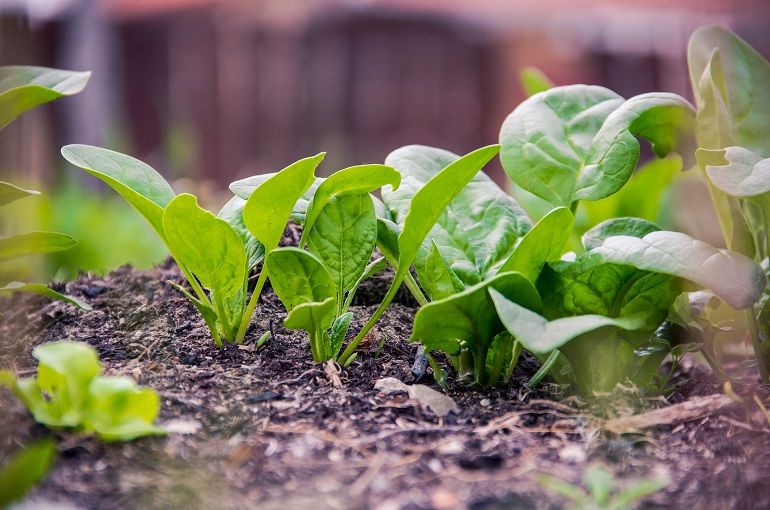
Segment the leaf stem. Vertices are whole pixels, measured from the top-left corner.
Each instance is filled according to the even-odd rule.
[[[263,264],[263,267],[261,271],[254,290],[249,300],[248,305],[241,320],[239,328],[236,335],[235,342],[237,344],[242,344],[244,340],[245,336],[250,320],[255,308],[263,287],[267,278],[267,271]]]
[[[415,298],[420,306],[424,306],[428,304],[428,300],[423,293],[411,273],[407,273],[404,279],[404,282]]]
[[[752,345],[757,360],[762,382],[766,384],[770,383],[770,362],[764,354],[761,344],[761,340],[759,336],[759,331],[756,317],[752,306],[743,311],[744,313],[746,322],[748,326]]]

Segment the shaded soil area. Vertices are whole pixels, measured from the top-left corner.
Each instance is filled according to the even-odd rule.
[[[377,327],[377,339],[386,338],[380,350],[376,341],[346,369],[312,363],[306,334],[283,329],[284,309],[270,289],[264,292],[244,345],[216,349],[198,312],[167,281],[183,282],[173,261],[145,273],[124,266],[103,277],[86,275],[60,289],[94,306],[90,312],[33,296],[17,296],[3,304],[6,316],[0,322],[0,366],[28,376],[36,372],[31,350],[42,342],[66,338],[86,342],[98,349],[107,375],[125,374],[158,391],[163,399],[160,422],[173,431],[166,437],[145,438],[129,443],[106,443],[64,431],[57,432],[59,454],[53,470],[31,496],[91,509],[360,509],[561,509],[568,501],[538,485],[532,474],[542,471],[577,485],[588,466],[601,464],[614,473],[618,488],[633,487],[645,478],[672,478],[669,486],[642,501],[641,508],[770,509],[770,427],[756,405],[741,406],[724,397],[720,387],[698,364],[688,364],[675,375],[681,382],[668,400],[641,398],[630,390],[589,403],[559,393],[559,388],[541,385],[533,391],[524,384],[538,367],[530,358],[519,364],[512,385],[496,388],[477,388],[450,378],[447,392],[457,407],[442,419],[406,393],[386,394],[374,388],[377,381],[390,376],[408,384],[421,383],[440,391],[429,372],[418,382],[410,372],[418,347],[408,342],[415,307],[406,294],[390,307]],[[38,425],[7,389],[0,389],[0,464],[22,446],[53,433]],[[352,310],[356,313],[351,331],[358,331],[387,287],[387,274],[367,283]],[[642,415],[661,422],[637,424],[635,433],[620,433],[632,400],[648,409],[671,410],[673,416]],[[754,394],[765,400],[768,392],[757,384],[732,384],[748,403]],[[253,347],[257,338],[272,327],[273,335],[261,350]],[[679,406],[704,403],[701,412],[679,412]],[[621,418],[608,428],[606,418]]]

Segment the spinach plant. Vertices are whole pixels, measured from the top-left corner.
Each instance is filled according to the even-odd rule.
[[[8,508],[10,504],[23,498],[31,488],[46,477],[56,457],[56,446],[51,439],[45,439],[28,447],[12,456],[0,470],[0,508]]]
[[[375,247],[378,229],[374,202],[370,192],[387,184],[397,189],[401,180],[400,174],[392,168],[384,165],[364,165],[341,170],[320,183],[307,206],[299,248],[286,247],[274,250],[267,256],[266,266],[273,288],[289,313],[284,325],[291,329],[301,329],[308,332],[313,359],[317,362],[337,358],[353,316],[348,310],[357,289],[362,281],[386,267],[387,263],[384,258],[369,262]]]
[[[17,397],[22,401],[38,422],[52,428],[69,428],[80,432],[95,433],[101,438],[108,441],[124,441],[147,435],[166,434],[165,430],[153,425],[160,408],[160,398],[154,390],[139,388],[131,378],[123,376],[117,377],[100,376],[102,370],[96,351],[85,343],[70,341],[58,341],[40,345],[33,350],[33,356],[39,360],[37,377],[17,378],[9,371],[0,371],[0,383],[9,386]]]
[[[696,131],[698,146],[698,163],[707,182],[727,246],[753,259],[767,268],[770,204],[767,200],[768,184],[767,159],[770,155],[770,140],[765,134],[770,124],[770,91],[766,88],[770,77],[770,64],[745,42],[727,29],[715,25],[698,29],[691,37],[688,49],[688,61],[691,81],[697,104]],[[768,341],[768,300],[766,295],[754,309],[747,309],[741,314],[734,314],[739,338],[744,331],[751,339],[763,382],[770,383],[770,345]]]
[[[83,90],[90,76],[90,72],[75,72],[38,67],[16,66],[0,67],[0,130],[20,114],[34,107],[61,97],[78,93]],[[15,258],[35,254],[49,253],[69,249],[77,243],[72,237],[56,232],[33,232],[9,237],[0,238],[0,263]],[[33,283],[11,282],[0,287],[0,295],[16,292],[24,292],[37,294],[67,302],[85,310],[91,310],[90,306],[75,299],[52,290],[46,285]],[[36,191],[24,189],[9,183],[0,181],[0,207],[27,196],[40,194]]]
[[[251,296],[247,299],[249,274],[269,252],[277,248],[287,221],[297,201],[314,182],[314,170],[323,158],[323,154],[301,160],[270,176],[254,189],[247,200],[230,200],[217,217],[198,206],[196,198],[188,194],[175,195],[168,183],[151,167],[129,156],[104,149],[81,145],[69,145],[62,148],[62,154],[69,162],[104,181],[118,192],[145,218],[168,248],[192,288],[192,292],[180,286],[175,285],[198,309],[211,332],[217,346],[222,347],[222,337],[230,343],[243,343],[249,322],[267,278],[267,271],[261,271]]]

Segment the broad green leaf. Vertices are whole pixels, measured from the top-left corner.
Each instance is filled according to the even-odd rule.
[[[342,311],[345,312],[349,307],[358,288],[362,282],[378,273],[386,268],[388,263],[385,257],[381,257],[368,264],[363,273],[355,283],[348,293],[344,303]]]
[[[377,233],[377,246],[386,258],[392,265],[396,266],[399,258],[398,237],[401,231],[399,227],[391,221],[378,216],[377,221],[378,230]]]
[[[308,331],[314,361],[319,362],[325,361],[334,357],[336,353],[332,351],[332,341],[326,332],[333,324],[336,307],[336,300],[333,296],[322,302],[305,303],[298,305],[291,310],[284,322],[284,326],[289,329]]]
[[[165,238],[163,226],[163,209],[174,199],[175,194],[164,178],[153,169],[135,158],[109,150],[85,145],[68,145],[62,148],[61,153],[66,160],[105,182],[125,198],[148,222],[165,243]]]
[[[72,297],[57,292],[49,288],[47,285],[34,283],[11,282],[0,289],[0,294],[18,292],[22,292],[35,294],[59,300],[78,307],[87,311],[93,310],[91,306]]]
[[[557,87],[535,95],[521,103],[506,119],[502,126],[500,136],[501,151],[500,158],[506,172],[517,185],[554,205],[571,206],[579,173],[586,161],[594,139],[609,115],[624,102],[622,97],[603,87],[580,85]]]
[[[166,435],[165,429],[152,425],[160,412],[160,399],[157,393],[150,389],[137,387],[133,379],[124,376],[120,377],[98,377],[93,379],[88,388],[88,399],[86,403],[84,413],[85,417],[84,424],[87,429],[93,430],[103,439],[110,441],[120,440],[127,441],[144,435]]]
[[[750,150],[740,147],[728,147],[723,151],[726,165],[722,166],[707,166],[707,172],[710,179],[720,190],[737,197],[748,198],[770,193],[770,158],[765,159]]]
[[[422,265],[422,269],[419,278],[421,286],[433,301],[445,298],[462,291],[466,288],[466,284],[457,276],[450,266],[450,262],[443,257],[441,251],[436,244],[435,240],[431,239],[431,248]]]
[[[76,94],[82,91],[90,76],[91,72],[77,72],[39,67],[21,66],[0,67],[0,129],[20,114],[38,105],[55,100],[61,97]]]
[[[613,318],[600,315],[582,315],[557,319],[550,321],[538,314],[513,302],[495,289],[491,289],[490,293],[500,318],[508,331],[521,341],[526,349],[536,354],[547,354],[563,346],[575,338],[586,333],[602,328],[611,328],[627,330],[634,330],[644,327],[646,322],[643,314],[637,314],[629,317]]]
[[[67,235],[55,232],[32,232],[5,238],[0,238],[0,262],[11,259],[24,256],[62,251],[73,247],[77,242],[71,237]]]
[[[330,341],[330,347],[331,357],[336,357],[340,350],[343,344],[351,323],[353,316],[353,312],[345,312],[334,320],[331,328]]]
[[[0,181],[0,206],[4,206],[17,200],[30,195],[39,195],[40,192],[33,190],[27,190],[6,182]]]
[[[231,226],[236,233],[240,236],[247,255],[247,271],[251,271],[264,259],[265,253],[264,247],[248,230],[243,220],[243,209],[247,201],[239,197],[235,196],[225,204],[218,214],[217,217],[223,220]]]
[[[375,248],[377,233],[377,226],[374,206],[369,194],[365,192],[356,194],[339,194],[331,198],[315,216],[315,221],[306,237],[309,251],[321,259],[336,285],[338,299],[342,302],[347,291],[351,289],[365,270]]]
[[[430,279],[426,268],[427,258],[434,242],[445,260],[449,262],[450,268],[465,285],[472,285],[484,278],[492,267],[509,256],[516,241],[533,226],[527,215],[516,202],[483,173],[478,172],[460,190],[441,213],[420,246],[414,262],[418,277],[424,282]],[[402,173],[402,183],[398,191],[386,186],[382,192],[383,199],[393,216],[395,223],[403,230],[415,197],[431,179],[444,169],[460,160],[459,156],[444,150],[422,146],[407,146],[392,152],[385,161]]]
[[[332,198],[336,196],[341,195],[369,193],[388,184],[397,190],[402,179],[400,173],[391,167],[383,165],[362,165],[348,168],[336,172],[320,184],[307,208],[306,218],[303,227],[303,241],[307,232],[311,230],[318,216]],[[300,241],[300,247],[304,249],[304,242]]]
[[[649,233],[662,230],[661,228],[651,222],[639,218],[631,217],[622,217],[608,220],[599,224],[585,233],[582,238],[583,244],[586,250],[591,250],[600,246],[607,238],[620,235],[642,238]]]
[[[497,314],[488,291],[493,289],[529,308],[540,310],[541,306],[540,299],[533,284],[522,275],[517,273],[502,273],[492,278],[442,300],[434,301],[424,306],[417,312],[410,341],[419,341],[426,346],[426,351],[442,350],[450,355],[457,355],[461,348],[466,348],[480,358],[480,367],[486,366],[484,359],[488,350],[496,335],[505,329]]]
[[[322,302],[331,297],[336,297],[336,288],[335,283],[319,258],[309,252],[292,247],[286,247],[273,250],[267,255],[266,266],[274,290],[281,300],[289,313],[300,304],[315,302]]]
[[[267,174],[262,174],[250,177],[234,182],[230,184],[230,190],[238,197],[247,201],[251,194],[256,188],[269,179],[276,175],[276,173],[269,173]],[[294,205],[290,217],[296,224],[303,224],[305,221],[306,214],[309,203],[313,197],[321,183],[326,179],[317,177],[308,189],[301,196]]]
[[[316,156],[303,159],[287,167],[266,180],[255,189],[248,198],[243,210],[244,223],[252,234],[264,245],[266,253],[276,248],[279,243],[287,223],[296,203],[315,181],[314,173],[315,169],[326,154],[322,153]]]
[[[556,86],[538,67],[526,66],[519,71],[519,78],[525,93],[529,97],[541,92],[544,92]]]
[[[584,255],[578,263],[593,265],[606,262],[629,265],[642,270],[671,275],[688,280],[710,290],[733,307],[737,309],[743,309],[751,306],[759,300],[765,288],[767,281],[762,268],[750,259],[738,253],[716,248],[682,233],[661,231],[649,233],[642,238],[626,236],[609,237],[601,246]]]
[[[171,201],[166,207],[163,217],[163,226],[167,241],[175,258],[190,269],[200,281],[202,285],[218,293],[224,298],[232,295],[242,287],[246,274],[246,256],[241,239],[231,227],[224,221],[198,206],[196,197],[188,194],[181,194]]]
[[[699,136],[699,147],[710,149],[720,149],[732,145],[742,146],[758,154],[764,158],[770,157],[770,139],[767,135],[768,123],[770,116],[770,90],[767,85],[770,81],[770,64],[757,52],[744,41],[724,27],[712,25],[698,29],[691,36],[688,48],[688,62],[691,81],[694,87],[699,111],[705,108],[709,99],[702,94],[699,86],[705,74],[710,74],[716,78],[717,87],[723,90],[722,96],[731,121],[735,139],[730,143],[717,146],[708,144]],[[720,70],[709,69],[712,65],[715,49],[721,54]]]
[[[36,484],[42,480],[47,474],[55,460],[57,451],[55,443],[52,439],[47,438],[16,453],[0,468],[0,508],[7,508],[11,503],[20,499]]]
[[[545,263],[559,260],[572,231],[573,223],[573,217],[568,208],[558,207],[542,218],[520,241],[509,258],[503,262],[497,272],[505,272],[516,271],[521,273],[532,282],[536,281]]]
[[[677,152],[689,159],[694,148],[692,134],[695,112],[688,102],[676,94],[659,93],[639,95],[626,101],[611,91],[595,86],[574,85],[554,88],[526,100],[505,120],[501,132],[501,160],[508,175],[521,187],[556,206],[570,206],[575,200],[598,200],[609,196],[621,189],[631,176],[639,159],[640,149],[636,136],[649,140],[660,158],[671,152]]]

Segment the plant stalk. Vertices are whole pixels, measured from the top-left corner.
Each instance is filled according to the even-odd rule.
[[[241,321],[235,340],[235,344],[242,344],[252,315],[255,309],[258,300],[267,278],[267,271],[265,267],[263,267],[254,290],[249,300],[248,305]]]

